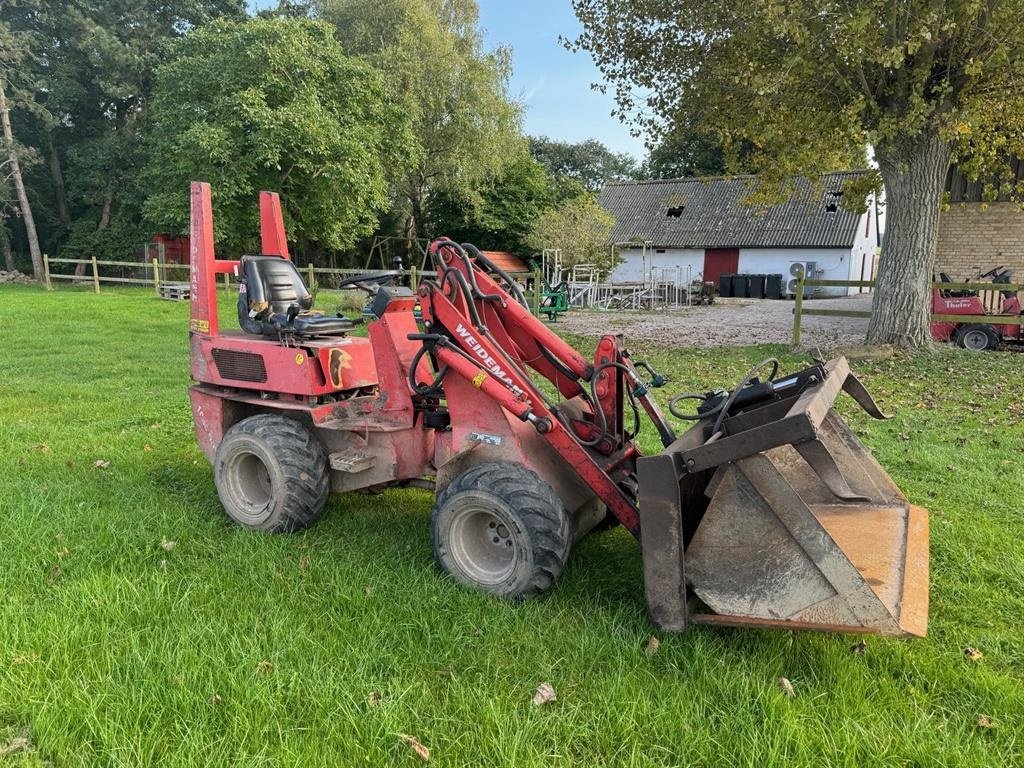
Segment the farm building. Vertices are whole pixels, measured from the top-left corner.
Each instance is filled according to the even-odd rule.
[[[983,203],[984,191],[982,183],[969,181],[957,168],[952,168],[947,175],[946,189],[949,205],[940,215],[938,240],[936,254],[936,272],[945,272],[955,280],[974,278],[996,267],[1002,266],[1012,271],[1015,283],[1024,279],[1024,213],[1018,203],[1010,201],[1006,194],[997,195],[995,200]],[[1024,160],[1014,160],[1017,184],[1024,180]]]
[[[818,279],[871,279],[879,241],[880,212],[873,195],[868,198],[866,213],[854,213],[842,205],[843,183],[864,176],[866,170],[827,174],[818,188],[806,179],[797,181],[798,191],[784,203],[767,206],[744,205],[757,179],[750,176],[609,183],[599,195],[599,203],[617,219],[611,234],[622,261],[608,278],[613,284],[668,280],[681,273],[718,284],[721,274],[782,274],[785,292],[793,262],[811,265]],[[858,292],[856,288],[821,288],[818,295],[840,295]]]

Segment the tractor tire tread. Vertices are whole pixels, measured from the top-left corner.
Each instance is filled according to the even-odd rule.
[[[470,468],[457,477],[438,495],[435,514],[455,495],[468,490],[489,494],[504,502],[515,501],[514,507],[533,542],[533,568],[527,585],[516,594],[508,596],[518,600],[541,594],[551,586],[561,573],[567,561],[572,541],[569,519],[558,496],[539,475],[521,465],[509,462],[486,462]],[[434,525],[435,551],[438,552],[437,531]]]
[[[323,511],[330,488],[326,454],[323,447],[306,426],[296,420],[277,414],[260,414],[246,418],[232,427],[225,435],[225,439],[234,434],[242,433],[263,441],[280,464],[285,479],[284,491],[287,498],[275,520],[260,529],[272,533],[290,533],[302,530],[317,520]]]

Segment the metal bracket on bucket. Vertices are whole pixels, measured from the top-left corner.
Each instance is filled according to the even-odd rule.
[[[928,566],[927,511],[910,505],[894,483],[832,408],[836,395],[845,390],[876,419],[885,417],[841,356],[824,365],[826,378],[792,397],[766,402],[724,418],[720,432],[708,439],[700,422],[659,455],[638,459],[639,503],[647,601],[652,621],[666,629],[683,630],[690,622],[922,635],[926,630]],[[690,609],[699,600],[710,612]]]

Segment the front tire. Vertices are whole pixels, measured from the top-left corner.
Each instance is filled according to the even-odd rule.
[[[980,324],[968,324],[956,329],[956,342],[958,346],[974,351],[994,350],[998,347],[999,337],[991,326]]]
[[[288,533],[301,530],[316,520],[323,511],[329,490],[326,454],[321,444],[304,425],[297,421],[277,414],[261,414],[244,419],[230,428],[217,448],[214,463],[215,481],[220,499],[228,516],[237,523],[253,530]]]
[[[548,484],[535,473],[516,463],[487,462],[472,467],[461,474],[438,496],[431,521],[433,547],[438,564],[458,582],[510,599],[523,599],[545,592],[559,576],[567,560],[571,545],[570,523],[561,501]]]

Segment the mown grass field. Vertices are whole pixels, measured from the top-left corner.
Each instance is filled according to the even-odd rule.
[[[589,537],[576,549],[562,579],[545,599],[510,605],[454,586],[433,565],[427,527],[432,498],[421,490],[332,498],[325,520],[293,537],[260,536],[230,525],[220,509],[209,466],[193,439],[187,396],[186,305],[158,301],[145,291],[105,289],[100,297],[68,286],[48,295],[33,287],[0,288],[0,766],[378,766],[423,764],[400,736],[411,735],[429,748],[431,766],[548,766],[1010,766],[1024,763],[1024,357],[943,350],[928,356],[854,364],[893,421],[875,422],[844,405],[844,413],[912,500],[932,510],[931,634],[924,640],[868,639],[864,654],[850,652],[856,637],[700,628],[683,635],[662,634],[655,655],[644,652],[652,632],[644,613],[638,548],[622,529]],[[673,376],[673,392],[729,384],[768,353],[799,361],[778,347],[725,350],[638,350]],[[536,708],[529,699],[544,680],[555,686],[558,700]],[[797,697],[788,699],[776,682],[790,679]],[[983,655],[966,659],[968,645]]]

